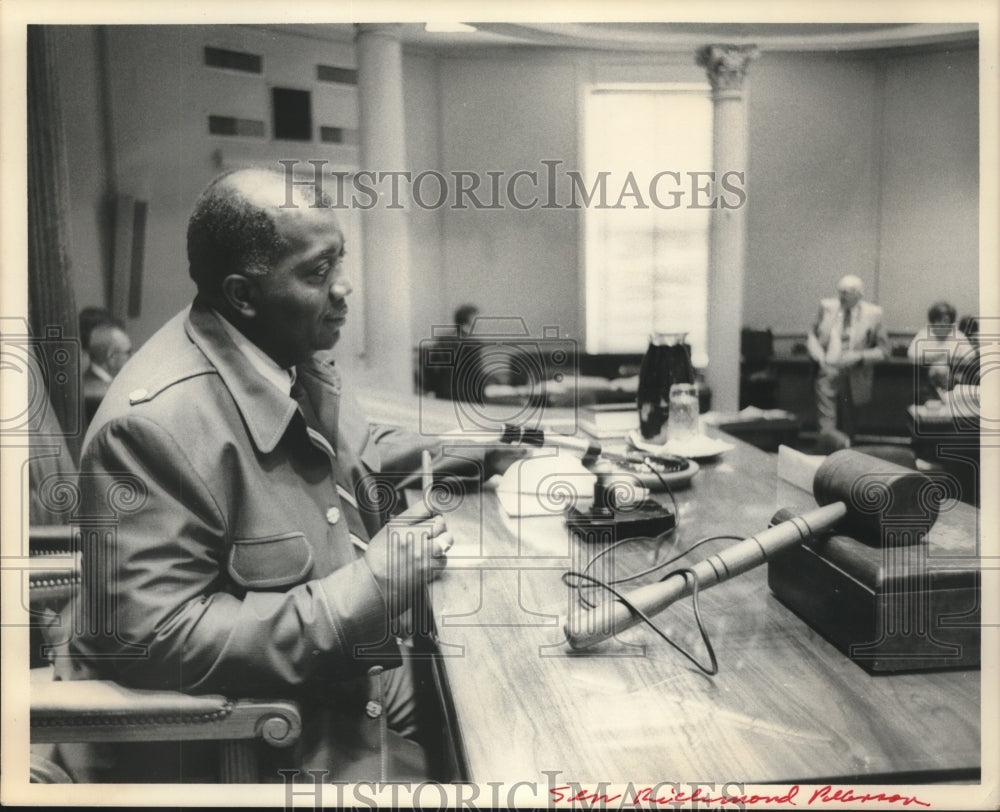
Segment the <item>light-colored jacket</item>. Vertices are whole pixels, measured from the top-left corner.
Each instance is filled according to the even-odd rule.
[[[379,747],[378,722],[365,715],[378,668],[399,665],[399,651],[389,629],[387,602],[358,547],[379,528],[384,517],[376,508],[353,510],[345,494],[356,497],[381,460],[366,422],[342,407],[340,378],[332,363],[317,356],[296,370],[305,383],[322,439],[308,430],[296,402],[261,377],[225,332],[217,314],[197,299],[188,313],[178,314],[151,338],[116,377],[90,427],[81,464],[82,515],[117,514],[116,526],[84,547],[84,591],[90,606],[112,605],[113,634],[86,634],[72,639],[69,678],[104,677],[134,686],[243,697],[295,698],[303,705],[303,742],[285,766],[321,766],[359,748]],[[125,773],[131,760],[141,771],[130,780],[203,780],[200,750],[194,744],[139,754],[146,745],[129,745],[108,758]],[[135,499],[122,499],[129,486],[136,489]]]
[[[880,307],[863,300],[857,304],[850,328],[847,350],[860,352],[861,361],[845,370],[850,381],[853,404],[860,405],[869,402],[871,398],[875,362],[887,358],[889,354],[889,341],[882,319],[883,312]],[[838,298],[822,299],[816,319],[811,330],[807,335],[807,345],[810,356],[821,365],[829,346],[831,335],[840,326],[840,303]]]

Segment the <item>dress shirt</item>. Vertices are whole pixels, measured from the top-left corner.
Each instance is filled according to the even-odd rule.
[[[295,369],[289,370],[281,367],[217,311],[213,309],[214,314],[222,324],[226,332],[257,372],[270,382],[286,395],[290,396],[295,377]]]
[[[105,383],[110,384],[113,379],[113,377],[103,368],[94,363],[90,363],[89,369],[96,377]]]
[[[851,327],[856,317],[857,305],[848,310],[840,309],[837,326],[831,331],[829,345],[827,349],[827,362],[832,364],[839,359],[843,352],[850,347]]]

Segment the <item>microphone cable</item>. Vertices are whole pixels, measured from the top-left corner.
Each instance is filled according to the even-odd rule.
[[[698,661],[694,655],[672,639],[647,615],[629,601],[627,597],[615,587],[648,575],[678,561],[701,546],[713,541],[726,540],[741,541],[744,537],[727,534],[722,534],[705,537],[668,559],[636,573],[606,581],[589,574],[593,565],[603,557],[623,544],[651,541],[661,544],[673,535],[680,525],[680,511],[672,490],[652,464],[649,457],[645,457],[643,463],[661,482],[671,499],[677,519],[674,527],[656,537],[629,538],[614,542],[592,556],[582,571],[568,571],[562,574],[562,582],[572,590],[576,591],[579,602],[592,610],[598,605],[589,599],[583,590],[588,587],[602,589],[608,592],[661,638],[709,677],[719,673],[717,656],[701,615],[698,598],[699,590],[698,576],[689,566],[673,570],[659,578],[658,583],[679,575],[692,581],[692,609],[697,628],[709,658],[708,666]]]

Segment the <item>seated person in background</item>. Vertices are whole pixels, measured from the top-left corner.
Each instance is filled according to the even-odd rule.
[[[111,382],[131,356],[132,346],[130,339],[121,323],[113,320],[108,320],[95,325],[90,329],[87,340],[89,360],[89,364],[83,375],[83,393],[87,422],[91,420],[109,388]]]
[[[838,282],[836,299],[823,299],[813,325],[807,336],[807,351],[818,366],[815,383],[817,410],[821,446],[827,451],[849,446],[855,431],[854,407],[871,401],[875,362],[887,358],[889,353],[888,337],[882,321],[882,308],[863,300],[863,284],[859,276],[847,275]]]
[[[956,309],[946,301],[939,301],[932,304],[927,312],[928,324],[913,338],[906,355],[926,372],[930,388],[921,387],[922,401],[951,389],[954,384],[954,372],[960,368],[968,355],[974,352],[974,348],[962,331],[955,328]]]
[[[371,428],[354,407],[330,353],[345,325],[351,286],[343,268],[344,237],[328,199],[313,185],[297,183],[290,206],[284,175],[263,169],[242,169],[219,176],[198,198],[188,224],[189,273],[198,288],[194,301],[150,338],[113,383],[86,436],[81,467],[81,514],[104,515],[112,483],[124,476],[142,483],[144,494],[134,510],[121,512],[115,530],[84,549],[81,612],[113,606],[113,616],[79,626],[87,630],[70,640],[71,657],[59,657],[63,678],[105,678],[132,686],[224,695],[297,699],[302,709],[303,730],[297,745],[286,750],[258,747],[261,780],[282,782],[278,769],[298,769],[298,781],[312,781],[306,770],[322,770],[321,781],[421,780],[428,776],[423,745],[434,744],[434,733],[423,725],[415,675],[397,619],[408,615],[430,578],[443,569],[451,542],[443,518],[422,510],[425,532],[389,532],[386,506],[368,488],[375,471],[410,472],[431,439]],[[163,744],[138,741],[100,754],[63,751],[66,766],[82,765],[86,780],[214,781],[214,750],[203,743]]]
[[[978,355],[980,348],[980,327],[978,318],[970,315],[964,315],[959,321],[959,330],[967,339]]]
[[[89,346],[90,336],[93,328],[99,324],[106,323],[114,323],[115,320],[111,313],[105,308],[97,306],[87,306],[81,310],[78,317],[79,335],[81,346],[84,352],[89,352]]]
[[[979,324],[978,319],[972,316],[963,316],[959,322],[959,330],[967,339],[971,346],[972,350],[954,364],[951,371],[951,386],[980,386],[980,365]]]
[[[958,327],[960,332],[966,337],[973,346],[978,345],[979,323],[976,317],[969,315],[965,315],[959,321]]]
[[[474,323],[480,312],[478,308],[472,304],[464,304],[455,310],[454,315],[455,324],[460,338],[468,338],[472,333]]]
[[[421,346],[421,360],[422,390],[433,393],[437,398],[463,401],[482,404],[484,382],[480,355],[481,345],[472,335],[474,323],[480,311],[474,304],[464,304],[454,311],[454,330],[447,329],[435,330],[436,340]]]

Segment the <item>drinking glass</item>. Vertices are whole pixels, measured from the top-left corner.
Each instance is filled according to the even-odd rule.
[[[669,393],[669,412],[667,424],[667,441],[686,441],[697,437],[699,433],[699,402],[698,395],[695,385],[691,383],[679,383],[671,385]]]

